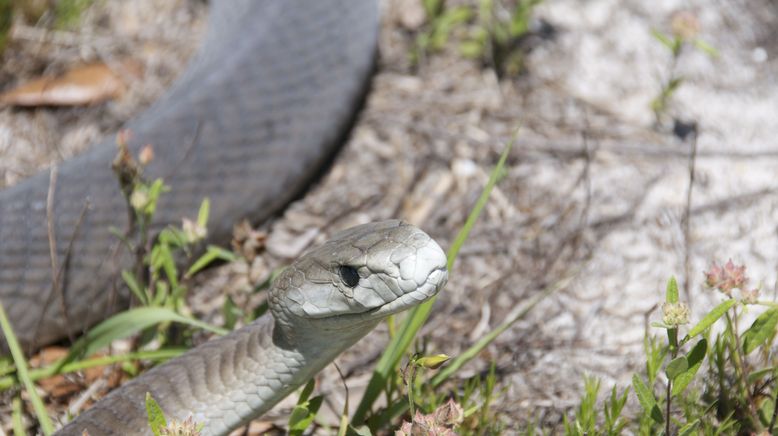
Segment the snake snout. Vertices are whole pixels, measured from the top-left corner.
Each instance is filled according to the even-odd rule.
[[[395,265],[393,277],[389,278],[382,278],[381,283],[392,282],[386,287],[395,293],[395,299],[385,298],[385,304],[373,312],[377,316],[384,316],[407,309],[429,299],[437,294],[447,282],[447,258],[441,247],[423,231],[413,228],[413,232],[390,256],[391,262]]]
[[[447,258],[441,247],[433,240],[427,236],[426,244],[416,249],[415,255],[408,257],[401,262],[399,266],[401,288],[405,291],[426,299],[436,294],[445,283],[447,279]]]

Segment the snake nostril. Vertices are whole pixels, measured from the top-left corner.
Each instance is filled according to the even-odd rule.
[[[360,277],[356,269],[350,266],[344,265],[339,267],[339,275],[344,284],[350,288],[356,287],[359,282]]]

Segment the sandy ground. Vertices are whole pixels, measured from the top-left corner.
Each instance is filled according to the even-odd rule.
[[[526,59],[526,73],[499,81],[493,72],[461,57],[455,47],[428,58],[417,71],[410,70],[407,55],[412,33],[401,25],[401,2],[390,2],[385,9],[380,65],[367,106],[355,131],[327,176],[309,194],[264,228],[269,234],[267,252],[250,266],[230,265],[208,279],[192,304],[203,312],[221,306],[224,288],[236,296],[277,267],[342,227],[397,216],[422,226],[446,248],[466,218],[500,153],[520,125],[520,133],[505,174],[452,271],[448,285],[425,329],[429,351],[455,355],[495,326],[532,295],[563,280],[571,281],[503,335],[462,372],[462,378],[478,373],[496,360],[504,396],[497,406],[512,429],[531,418],[553,428],[578,402],[584,373],[602,377],[604,386],[627,386],[632,373],[641,368],[642,343],[648,322],[660,319],[658,308],[668,276],[676,274],[698,316],[720,298],[702,288],[703,271],[713,260],[742,262],[767,297],[774,298],[777,274],[778,172],[778,43],[778,8],[766,1],[682,1],[546,0],[535,13],[555,30],[552,38],[536,38]],[[100,109],[19,112],[0,110],[0,175],[9,184],[60,154],[63,158],[83,148],[88,140],[116,127],[130,112],[118,101]],[[674,97],[668,115],[699,125],[688,231],[684,227],[688,196],[691,140],[679,140],[666,125],[656,129],[650,105],[671,62],[669,52],[650,35],[653,28],[669,33],[671,15],[684,8],[700,19],[700,37],[720,52],[716,59],[691,49],[682,55],[676,71],[687,79]],[[387,337],[380,329],[338,361],[348,373],[353,403]],[[180,6],[169,16],[180,17],[178,33],[162,41],[179,38],[188,47],[187,25],[201,25],[190,6]],[[332,369],[326,370],[321,389],[334,392],[328,401],[336,411],[342,398]],[[129,105],[136,108],[160,90],[154,89]],[[172,70],[184,61],[176,57],[158,71]],[[140,26],[152,36],[164,26]],[[160,85],[170,80],[166,74],[158,74]],[[5,78],[16,68],[5,64]],[[84,48],[75,44],[71,58]]]

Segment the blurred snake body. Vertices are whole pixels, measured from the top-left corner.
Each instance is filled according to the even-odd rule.
[[[161,177],[172,190],[161,197],[154,220],[154,232],[195,214],[203,197],[211,198],[209,242],[226,242],[236,221],[247,218],[256,224],[277,213],[317,177],[347,135],[365,95],[374,63],[378,28],[378,0],[216,0],[212,2],[208,33],[198,55],[167,95],[127,126],[132,134],[129,147],[134,156],[144,144],[153,144],[155,159],[144,169],[147,179]],[[270,314],[242,329],[207,343],[136,378],[104,398],[59,431],[64,435],[151,434],[143,404],[146,391],[152,394],[170,420],[191,417],[205,425],[203,435],[223,434],[263,413],[320,370],[387,316],[434,296],[446,281],[446,258],[439,246],[419,229],[396,221],[362,225],[344,232],[304,255],[278,277],[269,293]],[[118,239],[111,230],[127,228],[127,209],[111,165],[117,151],[111,136],[83,154],[60,165],[57,172],[40,173],[0,192],[0,299],[26,352],[68,336],[77,336],[93,324],[128,306],[129,296],[117,273],[132,266],[132,253],[117,249]]]

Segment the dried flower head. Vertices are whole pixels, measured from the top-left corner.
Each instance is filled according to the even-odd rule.
[[[116,140],[118,151],[112,163],[112,168],[118,178],[123,191],[127,196],[133,184],[140,174],[140,170],[137,163],[132,157],[128,148],[128,141],[130,137],[130,131],[125,129],[117,133]]]
[[[671,20],[671,28],[674,36],[683,40],[692,40],[699,34],[700,28],[700,24],[698,19],[691,11],[685,10],[683,11],[675,12]]]
[[[189,243],[195,243],[200,241],[207,236],[207,230],[204,226],[200,226],[198,223],[186,218],[182,218],[182,229],[186,238]]]
[[[190,416],[183,421],[171,420],[166,427],[160,430],[160,436],[200,436],[203,425],[195,423],[194,419]]]
[[[759,288],[754,288],[750,290],[745,289],[741,289],[741,300],[746,304],[753,304],[757,303],[760,293]]]
[[[233,238],[231,244],[234,251],[240,254],[250,262],[254,260],[257,256],[264,249],[267,236],[265,232],[255,230],[247,220],[244,220],[233,228]]]
[[[406,421],[401,425],[400,429],[395,432],[395,436],[456,436],[456,433],[451,429],[446,426],[436,422],[434,414],[424,415],[417,411],[411,423]]]
[[[141,165],[145,166],[149,164],[154,158],[154,152],[153,148],[151,144],[147,144],[142,147],[139,153],[138,159]]]
[[[733,289],[743,289],[748,282],[748,278],[745,273],[746,269],[745,265],[735,265],[730,258],[723,267],[714,262],[708,271],[705,272],[705,283],[708,287],[717,289],[726,295],[731,298]]]
[[[679,302],[675,303],[665,302],[662,306],[664,324],[671,326],[676,326],[689,323],[690,315],[689,308],[685,303]]]
[[[431,414],[422,414],[417,410],[411,422],[404,421],[400,429],[395,432],[395,436],[457,436],[452,428],[462,423],[464,419],[464,412],[461,406],[450,398],[448,402],[440,406]]]
[[[461,424],[464,419],[464,411],[462,407],[452,399],[449,399],[449,401],[439,407],[433,412],[436,422],[448,426],[453,426]]]
[[[130,203],[133,208],[134,209],[139,212],[143,211],[149,203],[150,199],[148,194],[146,190],[142,189],[135,189],[132,193],[130,197]]]

